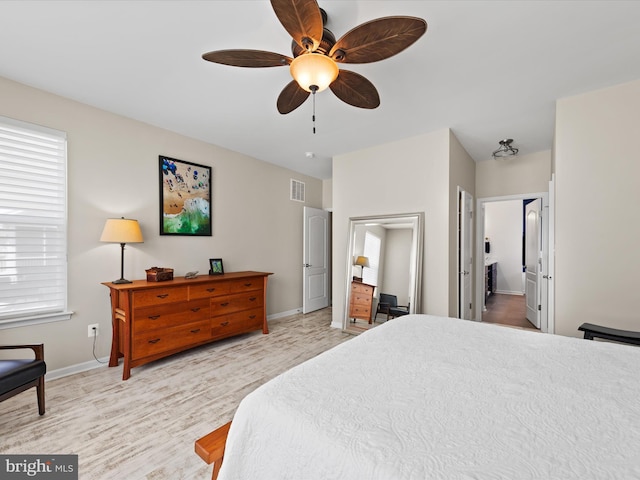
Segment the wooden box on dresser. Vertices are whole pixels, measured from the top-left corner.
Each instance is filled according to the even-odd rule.
[[[180,277],[165,282],[149,282],[145,280],[137,280],[127,284],[102,283],[110,289],[112,318],[112,344],[109,367],[117,366],[120,357],[124,357],[123,372],[123,381],[131,376],[131,368],[145,364],[190,348],[227,337],[261,329],[264,334],[268,333],[266,314],[266,294],[267,278],[272,273],[245,271],[187,279]]]

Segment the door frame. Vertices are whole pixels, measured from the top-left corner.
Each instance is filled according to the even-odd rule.
[[[463,310],[468,310],[471,318],[473,317],[473,273],[474,268],[473,249],[473,240],[474,198],[470,193],[458,186],[457,189],[457,233],[456,237],[457,245],[457,280],[456,284],[457,290],[457,318],[464,318]],[[468,252],[471,260],[470,270],[469,274],[471,283],[469,298],[463,298],[463,276],[461,276],[464,269],[462,264],[464,255],[464,242],[461,237],[468,233],[471,239],[469,247],[470,251]],[[463,207],[467,197],[470,201],[470,210],[467,212]],[[463,300],[472,304],[471,308],[467,309],[462,307]],[[463,219],[462,215],[466,213],[470,214],[468,219]],[[469,232],[465,231],[469,228]]]
[[[550,291],[549,281],[552,277],[553,262],[549,262],[549,249],[552,224],[549,221],[551,211],[548,192],[538,192],[534,193],[518,194],[494,197],[478,198],[476,206],[476,247],[475,272],[476,284],[475,321],[482,321],[482,316],[484,305],[484,255],[477,252],[484,252],[485,224],[485,204],[494,202],[512,200],[520,200],[540,198],[542,202],[542,219],[541,223],[542,237],[542,264],[540,273],[541,279],[540,283],[541,295],[541,332],[554,333],[555,326],[553,320],[554,316],[552,311],[553,305],[550,301]]]
[[[303,211],[303,265],[302,280],[303,286],[302,313],[306,314],[319,309],[328,307],[331,303],[331,287],[330,283],[331,273],[331,259],[330,255],[331,249],[331,213],[327,210],[304,206]],[[317,217],[322,217],[325,222],[324,236],[323,240],[324,244],[322,254],[325,264],[323,267],[324,271],[323,289],[325,293],[320,306],[316,305],[310,305],[310,294],[308,281],[310,269],[315,267],[309,264],[310,258],[310,253],[309,248],[311,240],[310,234],[311,234],[310,222],[314,216]]]

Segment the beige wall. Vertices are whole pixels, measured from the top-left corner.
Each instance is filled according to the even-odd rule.
[[[640,130],[640,81],[557,101],[555,149],[556,191],[555,256],[556,260],[555,279],[556,333],[579,336],[577,328],[583,321],[626,329],[640,330],[640,317],[638,313],[636,280],[640,263],[640,249],[637,242],[640,237],[640,225],[637,209],[640,202],[640,151],[633,146]]]
[[[542,151],[526,155],[521,155],[505,160],[498,160],[494,159],[478,162],[476,166],[476,178],[475,182],[477,198],[483,198],[521,194],[547,192],[549,182],[551,178],[551,151]]]
[[[423,264],[421,312],[448,316],[449,302],[448,264],[449,246],[449,129],[438,131],[338,156],[333,159],[333,323],[337,327],[342,326],[345,313],[346,257],[348,249],[348,226],[350,217],[418,212],[425,212],[425,234]]]
[[[99,239],[106,217],[122,216],[139,219],[146,242],[125,247],[125,278],[144,278],[146,268],[157,266],[174,268],[177,276],[195,269],[206,275],[209,257],[222,257],[226,271],[253,270],[275,272],[269,279],[267,309],[271,316],[301,308],[302,288],[300,263],[302,256],[302,203],[289,201],[290,177],[306,182],[307,206],[322,207],[322,182],[228,150],[97,109],[0,78],[0,115],[68,132],[68,224],[69,308],[75,312],[71,320],[34,326],[0,330],[1,343],[45,343],[49,371],[92,361],[92,341],[87,336],[87,324],[99,323],[101,334],[97,343],[97,356],[107,356],[110,346],[110,315],[108,289],[99,283],[119,278],[119,245],[99,243]],[[159,236],[159,197],[158,158],[160,154],[213,167],[213,237]]]
[[[322,209],[331,211],[333,206],[332,203],[333,187],[333,183],[331,179],[327,180],[322,180]]]

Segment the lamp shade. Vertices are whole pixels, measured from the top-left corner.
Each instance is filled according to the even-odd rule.
[[[137,220],[121,218],[111,218],[106,221],[100,240],[101,242],[124,243],[143,243],[143,238],[139,224]]]
[[[300,55],[293,60],[290,65],[290,73],[302,89],[308,92],[317,91],[323,91],[337,78],[339,71],[337,64],[329,57],[320,53],[306,53]]]
[[[356,258],[355,265],[357,265],[363,267],[369,267],[369,261],[367,257],[363,256],[359,256]]]

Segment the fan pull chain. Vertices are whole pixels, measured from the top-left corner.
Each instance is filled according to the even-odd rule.
[[[313,112],[312,116],[313,128],[313,134],[317,133],[316,132],[315,121],[315,91],[314,91],[312,96],[313,98]]]
[[[313,134],[316,134],[315,121],[315,96],[316,92],[318,89],[318,87],[314,85],[311,85],[310,88],[312,95],[313,110],[312,114]]]

